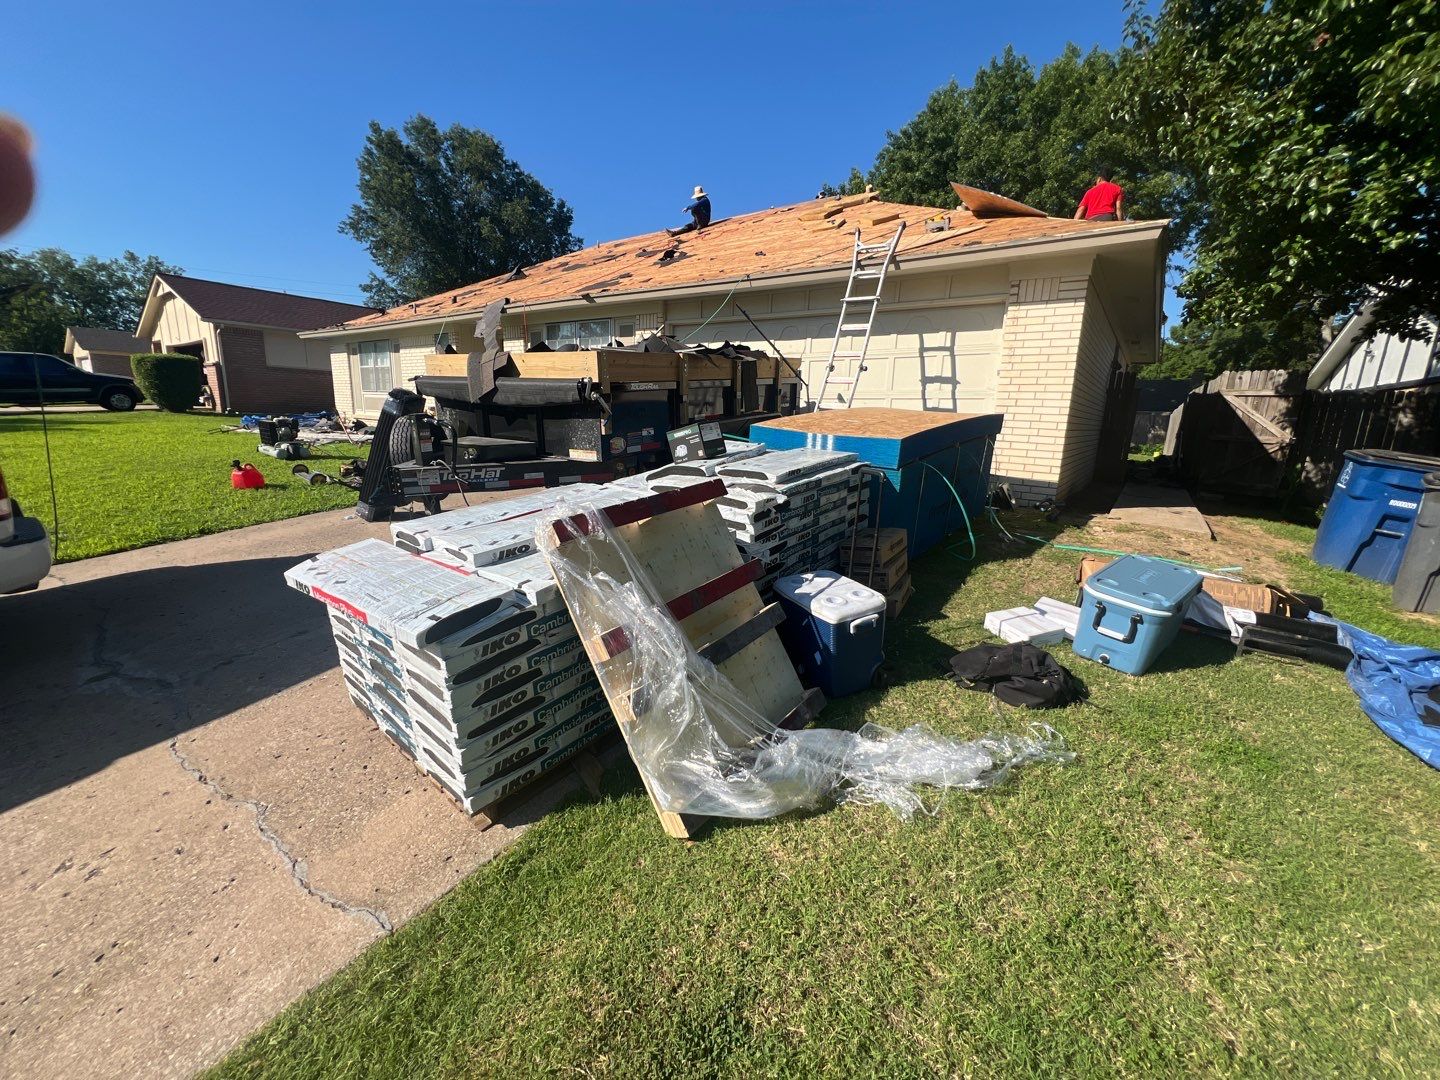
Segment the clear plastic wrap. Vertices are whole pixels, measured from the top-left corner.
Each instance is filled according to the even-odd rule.
[[[536,539],[573,616],[642,778],[658,807],[677,813],[752,819],[770,817],[830,800],[885,804],[904,819],[924,808],[922,788],[981,790],[1003,781],[1014,768],[1033,762],[1067,762],[1073,759],[1059,734],[1044,724],[1032,723],[1024,735],[990,734],[970,742],[947,738],[920,724],[898,732],[867,723],[858,733],[826,728],[786,731],[753,704],[766,698],[762,688],[740,688],[698,652],[670,611],[645,565],[611,524],[578,494],[560,496],[553,511],[538,514]],[[584,535],[559,544],[553,525],[557,519],[584,514],[589,526]],[[703,509],[723,534],[718,513],[711,503]],[[614,651],[604,643],[619,640],[627,646]],[[789,669],[775,679],[794,680]]]

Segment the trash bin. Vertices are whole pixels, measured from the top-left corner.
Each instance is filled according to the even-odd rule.
[[[1392,593],[1394,607],[1404,611],[1440,613],[1440,472],[1430,472],[1422,478],[1423,492],[1419,509],[1397,573]]]
[[[1078,655],[1132,675],[1143,674],[1178,634],[1190,602],[1203,585],[1199,573],[1164,560],[1131,554],[1117,559],[1085,580],[1082,589],[1082,605],[1072,650]]]
[[[883,660],[886,596],[835,572],[822,570],[786,576],[776,581],[775,588],[786,617],[780,628],[780,637],[800,673],[830,699],[844,696],[871,687]]]
[[[1419,508],[1425,474],[1440,470],[1440,459],[1381,450],[1347,450],[1345,460],[1318,531],[1313,550],[1314,561],[1388,584],[1393,584]]]

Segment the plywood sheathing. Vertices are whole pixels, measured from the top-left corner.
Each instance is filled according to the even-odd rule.
[[[903,265],[904,256],[922,249],[926,254],[1033,239],[1082,235],[1112,227],[1116,224],[1041,217],[977,218],[968,212],[887,202],[858,195],[852,207],[843,200],[813,200],[716,221],[704,230],[674,238],[658,232],[606,242],[525,269],[525,276],[515,281],[507,274],[344,324],[358,331],[428,317],[450,318],[478,312],[494,299],[507,296],[513,305],[577,299],[584,293],[598,300],[609,294],[678,287],[809,270],[843,269],[851,262],[854,226],[860,225],[865,241],[888,239],[901,219],[908,227],[896,254]],[[926,233],[923,222],[938,214],[949,214],[953,227],[944,233]],[[825,213],[837,207],[847,226],[830,229]],[[679,257],[658,263],[661,252],[676,247]]]

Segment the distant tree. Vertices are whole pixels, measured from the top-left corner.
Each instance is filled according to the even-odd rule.
[[[386,307],[457,288],[521,266],[531,265],[578,249],[582,242],[571,233],[573,214],[571,208],[505,154],[500,143],[485,132],[456,124],[442,132],[431,118],[419,114],[406,121],[401,132],[372,121],[359,161],[359,199],[338,229],[365,244],[378,269],[361,288],[372,303]]]
[[[846,180],[838,185],[823,183],[819,193],[820,197],[829,197],[855,195],[863,193],[867,182],[865,176],[858,168],[852,167]]]
[[[1163,343],[1159,361],[1142,369],[1143,377],[1149,379],[1170,378],[1211,377],[1223,371],[1242,370],[1309,370],[1318,358],[1324,344],[1318,324],[1311,324],[1306,332],[1299,335],[1272,322],[1256,321],[1198,322],[1192,321],[1177,325]]]
[[[1405,334],[1416,331],[1416,316],[1435,310],[1440,292],[1440,124],[1440,22],[1433,0],[1165,0],[1154,17],[1142,0],[1132,0],[1129,33],[1136,48],[1121,101],[1122,127],[1185,162],[1204,185],[1198,193],[1211,209],[1198,238],[1195,261],[1181,284],[1188,320],[1219,323],[1267,321],[1297,335],[1375,295],[1375,329]]]
[[[1126,191],[1126,211],[1134,217],[1172,217],[1177,243],[1183,244],[1199,222],[1203,208],[1193,199],[1193,184],[1173,156],[1166,157],[1113,116],[1123,84],[1122,71],[1134,61],[1129,53],[1089,52],[1071,45],[1039,70],[1010,48],[976,73],[971,86],[963,87],[953,80],[935,91],[919,114],[897,132],[890,132],[867,178],[886,199],[942,207],[958,205],[949,182],[958,181],[1018,199],[1054,215],[1070,216],[1100,166],[1109,165]]]
[[[181,269],[153,256],[142,257],[131,251],[110,260],[89,256],[80,260],[58,248],[43,248],[24,254],[14,249],[0,250],[0,348],[55,353],[63,348],[65,326],[76,325],[120,329],[134,332],[153,276],[158,272],[179,273]]]

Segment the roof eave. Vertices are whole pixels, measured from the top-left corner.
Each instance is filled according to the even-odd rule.
[[[1028,238],[929,254],[897,254],[895,273],[902,272],[908,267],[919,264],[928,269],[944,269],[952,265],[977,266],[1019,258],[1097,252],[1107,247],[1163,237],[1170,222],[1166,219],[1133,223],[1081,235]],[[752,286],[818,284],[849,278],[849,264],[833,264],[827,267],[718,278],[686,285],[595,294],[596,303],[610,304],[640,298],[662,300],[712,294],[746,282]],[[484,307],[439,314],[429,314],[364,326],[344,325],[299,333],[302,338],[337,338],[362,333],[381,333],[398,328],[437,325],[459,317],[478,316]],[[572,307],[583,301],[578,294],[532,303],[515,302],[507,305],[506,313],[543,312]]]

